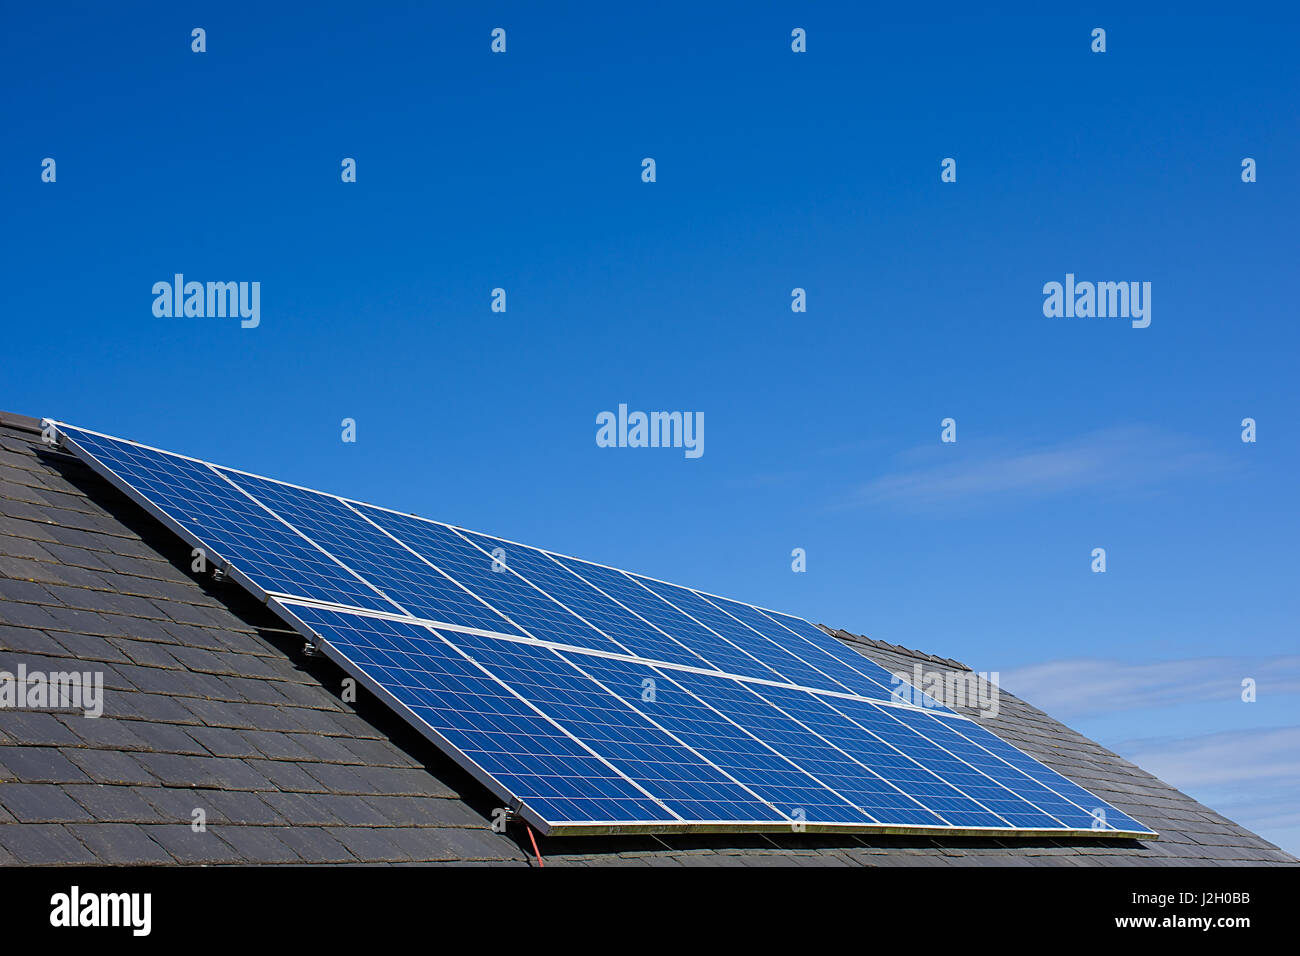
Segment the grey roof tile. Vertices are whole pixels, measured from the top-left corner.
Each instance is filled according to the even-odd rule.
[[[209,752],[217,756],[230,757],[263,757],[262,752],[252,745],[243,732],[228,728],[212,727],[192,727],[186,732]]]
[[[283,761],[260,760],[249,763],[279,790],[304,793],[326,793],[329,788],[312,776],[299,764]]]
[[[242,860],[259,863],[300,863],[301,859],[280,836],[285,828],[279,828],[260,826],[223,826],[208,828],[220,833],[221,837],[235,849]]]
[[[142,829],[134,824],[99,823],[92,825],[73,825],[68,828],[100,859],[107,863],[121,865],[139,865],[165,863],[171,862],[171,856]]]
[[[389,823],[400,826],[432,826],[485,827],[489,822],[462,801],[453,799],[405,796],[393,796],[381,794],[361,798],[370,806],[375,808]]]
[[[64,755],[83,772],[88,779],[97,783],[112,784],[157,784],[156,778],[145,769],[134,757],[127,753],[111,750],[69,748],[64,751]]]
[[[384,827],[388,822],[382,813],[358,797],[334,793],[314,794],[314,799],[323,810],[348,825],[363,827]]]
[[[147,721],[135,721],[131,727],[132,732],[142,741],[148,751],[171,754],[205,755],[208,751],[181,726]],[[198,733],[204,732],[205,728],[195,727],[191,729]]]
[[[285,819],[257,793],[242,791],[214,790],[207,797],[209,812],[208,822],[220,824],[263,825],[286,823]]]
[[[201,831],[194,831],[189,823],[178,823],[144,825],[139,828],[178,862],[194,864],[212,864],[246,862],[246,857],[224,840],[211,828]]]
[[[61,753],[54,748],[27,746],[0,746],[0,768],[6,771],[9,778],[28,783],[80,783],[88,781],[88,777]]]
[[[92,719],[75,715],[60,715],[59,719],[72,736],[72,742],[87,744],[94,747],[128,751],[147,749],[143,740],[132,730],[132,726],[139,726],[139,722],[104,716]]]
[[[362,826],[360,827],[337,827],[330,830],[331,835],[360,860],[397,862],[418,859],[407,850],[400,847],[393,841],[392,836],[402,831],[389,828],[383,829]]]
[[[50,784],[0,783],[0,802],[19,823],[52,823],[86,821],[92,819],[91,815],[65,793],[63,788]]]
[[[68,785],[62,788],[64,793],[87,811],[94,820],[109,822],[122,822],[143,823],[162,822],[162,818],[155,808],[141,797],[138,791],[129,786],[94,784],[81,785]]]
[[[356,862],[357,860],[342,844],[331,835],[331,831],[320,827],[302,826],[281,827],[275,830],[276,837],[293,851],[299,858],[308,863],[331,863]]]
[[[52,713],[37,711],[23,711],[0,709],[0,727],[13,739],[20,740],[27,744],[50,746],[57,746],[79,743],[81,738],[74,733]]]
[[[0,845],[22,863],[31,864],[87,864],[96,862],[96,857],[63,824],[0,824]]]
[[[322,800],[316,795],[298,792],[269,791],[259,794],[260,798],[286,822],[294,826],[332,826],[347,822],[341,819],[328,808],[326,801]]]
[[[28,627],[17,627],[9,625],[0,625],[0,649],[13,651],[60,655],[65,653],[65,649],[50,636],[39,630]]]

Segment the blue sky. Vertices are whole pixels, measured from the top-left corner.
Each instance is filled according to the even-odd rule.
[[[0,41],[4,102],[4,408],[76,424],[755,602],[1002,673],[1005,686],[1287,848],[1300,852],[1300,682],[1297,645],[1296,196],[1297,22],[1279,6],[1225,13],[1179,5],[1136,18],[1122,5],[1063,16],[883,12],[845,4],[544,5],[319,4],[294,14],[257,3],[24,6]],[[261,323],[153,316],[151,286],[180,272],[195,280],[261,282]],[[704,412],[706,450],[597,448],[595,416],[618,407]],[[1078,279],[1152,282],[1152,322],[1043,316],[1043,283]],[[507,29],[507,53],[489,52],[491,28]],[[807,29],[808,53],[790,52],[792,28]],[[942,158],[957,159],[957,183],[940,183]],[[1107,53],[1090,52],[1091,29],[1107,29]],[[357,183],[340,182],[342,158],[357,159]],[[940,420],[952,416],[959,441],[940,443]],[[190,52],[194,26],[207,29],[207,53]],[[792,288],[807,289],[807,313],[790,311]],[[1257,443],[1239,440],[1245,416],[1258,421]],[[1090,572],[1094,547],[1107,549],[1107,573]],[[342,418],[357,420],[357,443],[340,441]],[[1257,160],[1258,182],[1241,182],[1242,158]],[[41,183],[42,158],[57,160],[57,182]],[[1259,682],[1255,704],[1238,698],[1245,677]],[[656,159],[657,182],[641,182],[642,158]],[[495,287],[507,289],[507,312],[489,310]],[[791,572],[794,547],[807,550],[807,573]]]

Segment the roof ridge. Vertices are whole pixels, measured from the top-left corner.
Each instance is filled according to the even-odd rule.
[[[0,411],[0,427],[6,427],[37,434],[41,434],[41,419],[10,412]]]
[[[843,641],[850,641],[924,660],[969,671],[971,667],[957,660],[905,647],[851,632],[844,629],[835,629],[823,624],[816,625],[831,636]]]

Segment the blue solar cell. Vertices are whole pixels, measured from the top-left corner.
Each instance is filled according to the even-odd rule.
[[[677,682],[686,672],[655,669],[643,664],[574,653],[561,654],[604,685],[611,693],[637,705],[647,716],[793,821],[869,824],[872,820],[815,778],[719,714]],[[646,700],[646,680],[652,680],[652,700]]]
[[[1029,776],[1015,771],[983,748],[976,745],[959,732],[969,721],[941,717],[918,711],[897,708],[890,712],[894,717],[976,769],[982,772],[1036,807],[1051,815],[1059,825],[1085,829],[1089,827],[1091,819],[1088,813]]]
[[[949,726],[970,740],[1085,811],[1088,818],[1067,816],[1062,820],[1068,826],[1078,829],[1115,829],[1128,832],[1151,833],[1150,829],[1136,820],[995,735],[984,727],[972,721],[949,722]]]
[[[641,786],[658,797],[681,818],[690,821],[782,821],[780,815],[641,715],[646,705],[634,710],[630,701],[613,695],[578,670],[588,658],[575,654],[567,660],[546,647],[464,634],[447,634],[448,639],[465,651]]]
[[[583,822],[673,819],[658,804],[450,646],[437,632],[422,626],[301,605],[285,605],[362,673],[374,680],[461,753],[545,819]]]
[[[700,597],[739,620],[787,651],[836,681],[842,687],[828,687],[837,690],[843,688],[854,694],[882,700],[891,700],[891,690],[874,679],[829,653],[819,644],[814,644],[780,624],[753,606],[701,593]]]
[[[865,792],[863,808],[885,823],[943,827],[955,824],[944,815],[951,811],[959,811],[988,821],[988,825],[1001,825],[999,821],[972,800],[906,755],[869,732],[818,698],[802,690],[751,685],[753,691],[768,700],[869,770],[859,786]]]
[[[652,591],[738,648],[764,664],[786,682],[803,686],[847,692],[848,687],[797,657],[784,647],[771,641],[733,616],[723,611],[694,591],[635,575],[628,574],[633,580]]]
[[[266,591],[291,594],[375,610],[397,611],[396,606],[229,483],[206,464],[64,426],[64,432],[105,467],[198,539],[209,553],[209,561],[218,556],[235,567]]]
[[[346,565],[377,586],[410,615],[443,623],[519,635],[519,630],[498,613],[390,537],[336,497],[264,479],[220,469],[230,478]]]
[[[858,673],[870,683],[854,686],[854,692],[862,696],[883,699],[898,699],[924,706],[929,709],[951,712],[937,701],[910,685],[903,676],[895,676],[875,662],[863,656],[804,619],[772,611],[758,610],[761,614],[780,624],[807,643],[815,646],[853,671]],[[883,698],[871,685],[882,689],[886,694]]]
[[[558,562],[654,626],[671,635],[707,661],[712,668],[720,671],[768,680],[783,680],[782,676],[732,645],[670,605],[657,595],[641,586],[625,573],[568,557],[554,556]]]
[[[864,702],[854,699],[822,697],[824,702],[911,757],[984,808],[985,812],[931,805],[956,826],[994,826],[1032,828],[1061,828],[1060,824],[1045,813],[912,729],[893,715],[901,708]]]
[[[490,553],[497,548],[505,549],[504,559],[509,567],[618,643],[629,655],[698,667],[709,667],[706,661],[670,637],[624,608],[580,578],[545,552],[467,531],[460,531],[462,536]]]
[[[483,599],[490,606],[506,616],[529,635],[547,641],[612,652],[622,652],[621,648],[511,570],[507,564],[494,563],[492,556],[458,534],[448,526],[364,505],[356,505],[357,509],[448,575]]]
[[[729,678],[689,673],[671,675],[684,687],[791,760],[875,821],[882,823],[897,822],[880,816],[887,809],[880,804],[883,791],[878,780],[859,762],[806,727],[793,717],[775,707],[760,694],[768,687],[749,684]],[[816,709],[816,700],[809,698],[806,708]],[[888,804],[898,803],[890,797]]]

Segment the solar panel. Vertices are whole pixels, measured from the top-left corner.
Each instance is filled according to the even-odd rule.
[[[900,695],[897,677],[801,618],[355,501],[226,468],[67,425],[59,425],[61,443],[197,548],[494,792],[509,808],[545,834],[787,830],[960,834],[1154,836],[1148,828],[962,715],[914,691]]]

